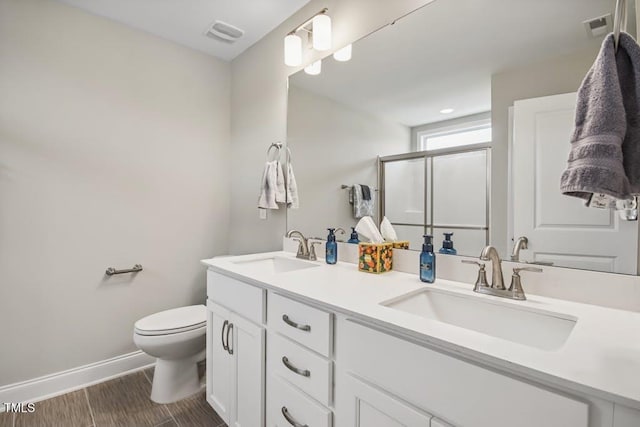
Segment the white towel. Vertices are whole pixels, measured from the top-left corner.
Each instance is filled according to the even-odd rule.
[[[299,201],[297,184],[291,163],[289,161],[287,169],[288,169],[287,174],[287,198],[288,204],[286,205],[290,208],[295,209],[299,208]]]
[[[356,219],[365,217],[366,216],[373,216],[374,212],[374,198],[375,194],[374,191],[371,191],[371,196],[370,200],[363,200],[362,187],[355,183],[352,187],[353,199],[353,214]]]
[[[258,207],[262,209],[279,209],[276,200],[277,172],[277,161],[267,161],[265,164],[261,185],[261,190],[258,202]]]
[[[285,189],[285,181],[282,166],[280,162],[276,160],[275,162],[274,160],[275,166],[274,166],[276,173],[275,199],[276,203],[287,203],[287,195]]]

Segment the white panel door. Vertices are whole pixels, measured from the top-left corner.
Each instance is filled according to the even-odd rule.
[[[573,129],[576,94],[570,93],[545,97],[516,101],[514,107],[512,166],[514,238],[525,235],[529,240],[529,250],[521,252],[521,260],[551,262],[555,265],[593,270],[631,274],[637,274],[638,223],[620,220],[614,211],[586,207],[583,200],[563,195],[559,190],[561,174],[566,167],[570,146],[570,137]]]
[[[343,412],[337,415],[341,426],[350,427],[430,427],[431,415],[413,408],[389,395],[349,374],[344,374],[340,392],[342,401],[342,405],[339,410]]]
[[[234,313],[231,317],[230,349],[235,359],[234,375],[235,391],[235,401],[233,422],[228,424],[237,427],[260,427],[264,425],[264,401],[265,329],[256,325]]]
[[[231,413],[233,385],[232,380],[232,370],[234,363],[234,358],[226,349],[227,330],[230,316],[230,312],[218,305],[208,301],[207,306],[207,350],[206,385],[207,401],[227,424],[229,424]]]

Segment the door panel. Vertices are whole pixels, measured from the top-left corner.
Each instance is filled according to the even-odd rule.
[[[339,415],[345,426],[366,427],[430,427],[431,415],[416,409],[349,374],[343,374],[341,385],[341,393],[342,405],[341,410],[346,412]]]
[[[223,347],[223,339],[226,334],[226,323],[230,316],[230,312],[218,305],[208,301],[207,306],[207,373],[206,384],[207,400],[224,421],[228,424],[230,423],[232,388],[233,390],[232,378],[233,356],[228,353]],[[225,328],[223,332],[223,325]]]
[[[234,372],[236,388],[235,393],[234,426],[239,427],[259,427],[263,425],[264,403],[264,371],[265,349],[265,333],[264,329],[235,314],[231,314],[232,330],[233,355],[236,361]]]
[[[620,220],[614,211],[586,207],[582,200],[561,194],[559,187],[561,175],[565,168],[570,148],[570,136],[573,128],[576,93],[570,93],[514,102],[513,153],[512,173],[513,193],[513,211],[514,237],[527,236],[529,249],[522,252],[521,259],[529,261],[552,261],[554,265],[618,273],[637,274],[638,223]]]

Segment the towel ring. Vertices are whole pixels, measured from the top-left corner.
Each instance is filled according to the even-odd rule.
[[[267,150],[267,161],[269,161],[271,151],[274,147],[276,150],[276,158],[273,159],[279,159],[280,151],[283,145],[280,141],[276,142],[271,144],[270,145]]]

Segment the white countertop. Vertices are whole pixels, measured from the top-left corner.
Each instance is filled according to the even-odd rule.
[[[335,265],[326,265],[323,260],[316,261],[319,267],[279,273],[268,273],[237,261],[275,257],[295,258],[294,254],[286,252],[267,253],[210,259],[201,261],[212,270],[246,282],[325,307],[331,310],[378,325],[438,348],[461,355],[467,359],[549,384],[577,391],[640,409],[640,313],[607,308],[530,295],[526,301],[513,301],[502,298],[480,295],[472,292],[472,285],[440,279],[433,284],[422,283],[416,275],[394,271],[378,275],[360,272],[355,264],[339,262]],[[509,341],[380,305],[381,303],[405,294],[428,288],[436,288],[474,297],[491,299],[520,307],[557,312],[577,318],[577,322],[565,344],[559,350],[547,351]]]

